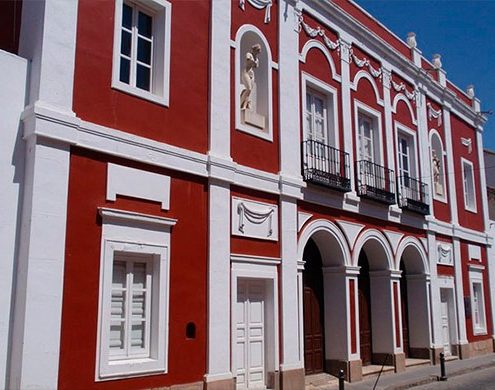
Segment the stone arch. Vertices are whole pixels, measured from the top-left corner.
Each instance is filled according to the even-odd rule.
[[[303,259],[303,253],[306,245],[310,238],[314,240],[322,253],[322,261],[324,267],[341,266],[351,265],[351,257],[348,245],[344,235],[337,225],[325,219],[318,219],[309,223],[304,229],[299,237],[298,250],[298,259]],[[331,256],[330,254],[335,254],[338,256]]]
[[[360,253],[364,249],[369,257],[373,257],[374,259],[370,265],[371,270],[394,270],[393,251],[389,242],[386,238],[383,233],[376,229],[367,229],[359,235],[354,247],[352,259],[352,264],[357,267]],[[380,260],[375,260],[377,258]]]
[[[382,100],[379,93],[378,87],[375,80],[374,79],[368,72],[364,70],[359,70],[356,74],[353,81],[353,88],[356,92],[358,85],[359,81],[363,78],[367,79],[370,82],[373,89],[375,93],[376,99],[376,100],[379,104],[383,104]]]
[[[400,101],[403,101],[406,105],[410,113],[411,117],[412,123],[416,125],[417,124],[413,108],[409,100],[404,94],[400,93],[398,93],[394,98],[392,106],[392,110],[395,114],[397,110],[397,106]]]
[[[424,274],[429,276],[429,271],[428,256],[421,242],[416,237],[408,236],[402,239],[398,246],[395,264],[396,269],[400,269],[400,265],[403,255],[405,260],[409,266],[408,272],[411,274],[418,275]]]
[[[331,74],[333,79],[339,79],[334,61],[329,52],[327,48],[318,40],[313,39],[306,42],[301,51],[300,57],[302,62],[306,62],[307,56],[310,50],[314,48],[321,51],[325,57],[330,66]]]

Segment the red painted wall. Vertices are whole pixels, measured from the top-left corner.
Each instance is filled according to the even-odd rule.
[[[236,51],[233,47],[231,50],[231,156],[235,162],[254,168],[273,173],[278,173],[280,169],[279,156],[279,148],[278,81],[278,71],[272,68],[272,111],[273,141],[268,141],[250,134],[237,130],[235,124],[235,92],[235,61]],[[235,40],[238,29],[245,24],[250,24],[256,26],[263,34],[266,38],[270,47],[272,61],[278,62],[278,3],[276,0],[271,8],[271,21],[264,24],[265,10],[259,10],[252,6],[246,1],[244,12],[238,5],[238,2],[232,2],[232,8],[231,40]]]
[[[467,337],[469,342],[491,339],[493,326],[492,322],[491,309],[490,293],[488,269],[486,247],[481,246],[481,262],[477,261],[471,261],[469,258],[468,246],[469,242],[465,241],[461,241],[461,254],[463,278],[464,298],[470,298],[469,264],[478,265],[482,265],[486,268],[482,271],[483,277],[483,290],[485,301],[485,316],[487,335],[473,335],[473,322],[472,315],[470,318],[466,318],[466,325]]]
[[[0,3],[0,49],[16,54],[18,53],[19,37],[21,24],[22,4],[23,4],[22,0],[2,0]]]
[[[281,235],[280,212],[280,207],[279,210],[279,237],[278,241],[271,241],[239,236],[231,235],[231,252],[238,254],[247,254],[256,256],[279,257],[281,256]],[[231,186],[231,196],[247,199],[264,203],[278,205],[279,201],[278,196],[235,186]]]
[[[206,153],[208,144],[208,106],[210,2],[199,0],[171,0],[172,6],[170,78],[170,96],[168,108],[111,88],[115,2],[108,0],[103,1],[79,0],[74,85],[74,94],[73,109],[82,119],[137,135],[200,152]],[[194,25],[194,33],[190,32]]]
[[[478,157],[478,148],[476,136],[476,130],[472,128],[452,113],[451,116],[451,125],[453,149],[455,177],[459,225],[479,231],[484,231],[483,208],[481,193],[486,190],[481,188],[480,167]],[[476,213],[466,210],[464,203],[464,196],[463,183],[462,166],[461,157],[473,163],[474,176],[475,182],[476,206]],[[472,142],[472,150],[470,154],[467,146],[462,145],[461,138],[469,138]]]
[[[173,384],[202,381],[206,368],[206,327],[207,217],[207,189],[205,181],[190,176],[74,148],[71,153],[68,206],[65,271],[64,280],[59,378],[59,389],[111,389],[164,387]],[[98,215],[97,207],[115,208],[174,218],[178,220],[171,233],[168,374],[138,377],[124,380],[114,380],[95,383],[95,367],[97,332],[101,235],[101,219]],[[171,186],[170,211],[162,211],[159,203],[118,196],[115,202],[106,201],[106,186],[107,162],[115,163],[166,174],[171,176]],[[185,328],[188,322],[196,323],[196,339],[186,339]]]

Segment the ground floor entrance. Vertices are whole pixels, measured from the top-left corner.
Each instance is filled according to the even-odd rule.
[[[236,317],[236,327],[235,331],[236,339],[236,361],[237,365],[236,369],[237,385],[237,389],[244,389],[265,388],[265,288],[265,284],[263,280],[251,279],[239,279],[237,286]]]

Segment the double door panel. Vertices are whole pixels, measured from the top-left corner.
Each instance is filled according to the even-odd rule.
[[[236,365],[237,389],[261,389],[265,388],[265,283],[261,280],[239,279],[238,286],[236,306]]]

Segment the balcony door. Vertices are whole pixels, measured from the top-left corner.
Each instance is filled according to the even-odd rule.
[[[359,115],[358,142],[358,148],[359,146],[358,154],[359,160],[363,160],[375,163],[374,142],[374,136],[373,119],[365,115]]]

